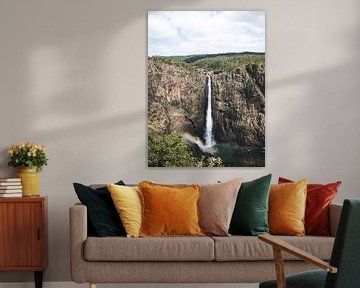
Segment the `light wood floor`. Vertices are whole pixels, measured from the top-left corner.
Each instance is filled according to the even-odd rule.
[[[258,288],[258,284],[219,284],[214,284],[98,284],[96,288]],[[71,282],[44,282],[43,288],[89,288],[88,284],[78,284]],[[34,284],[29,282],[23,283],[16,283],[0,282],[0,288],[33,288]]]

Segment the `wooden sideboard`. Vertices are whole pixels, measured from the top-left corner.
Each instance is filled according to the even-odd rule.
[[[35,283],[35,288],[41,288],[43,280],[43,272],[47,265],[48,250],[47,245],[47,197],[24,197],[20,198],[0,198],[0,271],[34,271]]]

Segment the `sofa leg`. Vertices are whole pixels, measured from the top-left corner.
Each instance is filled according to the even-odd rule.
[[[89,283],[89,288],[96,288],[96,283]]]

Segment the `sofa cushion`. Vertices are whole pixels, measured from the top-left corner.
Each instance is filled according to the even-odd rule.
[[[232,180],[220,183],[204,185],[201,185],[201,192],[199,200],[197,204],[198,206],[200,215],[199,224],[201,228],[206,235],[229,236],[228,232],[231,220],[240,186],[242,182],[242,178],[237,178]]]
[[[107,188],[99,185],[95,185],[98,187],[90,186],[86,186],[79,183],[73,183],[75,191],[80,201],[87,207],[88,219],[90,231],[89,235],[94,235],[102,237],[111,236],[122,236],[126,235],[125,230],[119,217],[110,194]],[[123,181],[120,181],[115,184],[120,185],[125,185]]]
[[[140,236],[144,237],[151,236],[191,236],[204,236],[199,225],[199,218],[197,204],[200,194],[200,185],[170,185],[158,184],[147,181],[141,181],[138,186],[141,192],[142,204],[142,215],[140,232]]]
[[[251,236],[233,236],[229,237],[213,237],[215,244],[215,261],[234,261],[263,260],[273,260],[273,253],[272,246],[264,242],[257,239],[257,237]],[[334,238],[335,237],[307,236],[302,237],[286,236],[275,236],[321,259],[326,261],[330,259]],[[287,253],[283,253],[284,260],[298,260],[298,258]]]
[[[248,182],[242,183],[237,197],[235,207],[233,213],[229,230],[229,233],[233,235],[257,235],[261,233],[269,233],[268,220],[268,207],[269,191],[272,174],[270,174]]]
[[[269,210],[268,221],[270,234],[302,236],[305,234],[305,228],[304,223],[306,203],[307,187],[307,179],[303,179],[293,183],[275,184],[271,185],[269,197]]]
[[[114,203],[120,218],[126,231],[127,237],[139,237],[139,233],[141,224],[141,214],[142,208],[140,192],[137,187],[132,187],[116,185],[109,183],[107,187],[111,194]]]
[[[307,194],[305,216],[305,231],[306,235],[313,235],[326,236],[330,235],[329,214],[329,207],[331,202],[336,195],[339,187],[342,181],[338,181],[334,183],[322,184],[307,184]],[[279,177],[278,184],[294,182],[293,181],[285,178]]]
[[[87,238],[84,245],[84,258],[88,261],[214,261],[214,241],[209,237],[189,237],[162,237],[140,238],[110,237],[103,238],[93,237]]]

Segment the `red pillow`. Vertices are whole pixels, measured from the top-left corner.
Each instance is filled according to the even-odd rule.
[[[329,205],[336,195],[338,188],[342,181],[338,181],[338,182],[326,184],[307,184],[307,195],[305,217],[305,234],[310,235],[329,236]],[[278,184],[286,183],[293,182],[293,181],[285,178],[279,177]]]

